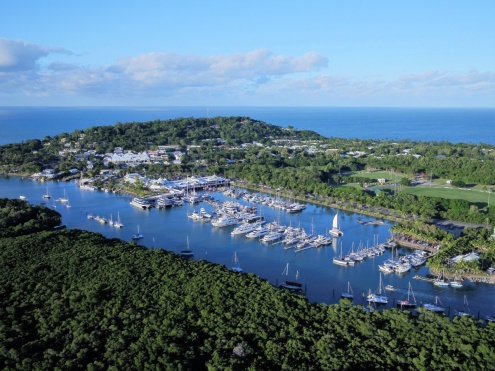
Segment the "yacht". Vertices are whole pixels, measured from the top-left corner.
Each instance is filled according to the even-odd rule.
[[[151,208],[151,205],[149,201],[143,198],[139,197],[135,197],[131,200],[130,204],[135,207],[138,208],[145,210],[147,210]]]
[[[227,215],[223,216],[221,216],[218,218],[211,220],[211,224],[215,227],[224,227],[234,225],[239,223],[239,219],[235,217]]]
[[[231,233],[231,235],[244,235],[253,231],[257,229],[262,224],[257,223],[251,224],[253,223],[244,223],[239,226],[233,229]]]
[[[262,237],[264,238],[260,239],[264,242],[273,242],[279,240],[283,237],[284,237],[284,234],[280,232],[273,232],[273,231]]]
[[[259,238],[264,236],[271,232],[270,231],[267,227],[261,226],[260,226],[253,231],[247,234],[246,235],[247,238]]]

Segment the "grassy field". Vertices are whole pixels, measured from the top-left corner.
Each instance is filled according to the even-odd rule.
[[[412,194],[419,196],[434,197],[438,197],[452,199],[462,199],[472,203],[476,203],[481,207],[487,206],[489,194],[486,192],[486,185],[474,184],[465,189],[453,188],[446,185],[446,179],[440,179],[438,178],[433,180],[433,187],[423,186],[408,187],[400,186],[400,192]],[[373,179],[385,178],[390,182],[400,181],[401,178],[405,177],[409,178],[408,174],[397,173],[390,171],[384,171],[364,172],[355,172],[353,175]],[[363,189],[359,184],[351,183],[345,185],[347,186]],[[490,197],[490,203],[495,205],[495,194]],[[394,188],[386,185],[378,188],[395,190]]]
[[[414,187],[407,187],[401,190],[400,192],[412,194],[419,196],[435,197],[439,197],[453,199],[463,199],[473,203],[486,204],[488,203],[488,198],[489,194],[480,190],[472,189],[457,189],[442,187],[427,187],[418,186]],[[495,202],[495,194],[489,198],[491,203]]]

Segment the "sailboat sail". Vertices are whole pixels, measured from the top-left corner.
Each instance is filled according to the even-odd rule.
[[[332,223],[332,229],[328,232],[334,237],[339,237],[343,236],[343,233],[340,228],[338,216],[338,211],[337,213],[334,217]]]

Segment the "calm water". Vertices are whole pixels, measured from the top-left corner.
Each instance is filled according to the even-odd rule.
[[[495,109],[429,108],[346,108],[322,107],[136,107],[0,107],[0,128],[2,132],[0,139],[0,145],[3,144],[44,137],[100,125],[113,125],[117,122],[141,122],[159,119],[163,120],[182,117],[246,116],[272,124],[284,127],[292,126],[299,129],[313,130],[326,137],[369,139],[389,139],[393,140],[408,139],[423,141],[439,141],[495,144]]]
[[[178,252],[186,247],[187,237],[195,259],[203,259],[232,267],[235,251],[244,272],[251,272],[274,283],[294,278],[297,270],[301,282],[306,285],[308,299],[313,302],[335,303],[339,301],[341,292],[346,290],[348,281],[352,285],[356,304],[363,304],[362,295],[370,290],[377,291],[379,280],[378,265],[390,257],[390,251],[379,257],[370,258],[354,267],[340,267],[332,263],[332,258],[340,252],[340,241],[345,254],[351,249],[352,243],[356,249],[359,244],[372,245],[376,237],[381,243],[388,237],[390,225],[360,225],[357,220],[370,221],[375,219],[353,213],[339,212],[344,236],[330,246],[319,249],[311,249],[296,253],[292,250],[283,250],[283,244],[268,245],[241,237],[233,237],[229,234],[233,227],[215,229],[208,223],[194,222],[186,217],[187,213],[193,211],[194,207],[186,205],[166,210],[141,211],[129,205],[130,197],[95,191],[80,190],[74,183],[50,182],[43,183],[15,177],[5,178],[0,177],[0,197],[17,198],[24,194],[32,204],[41,203],[47,186],[53,199],[46,206],[53,207],[62,214],[63,222],[69,228],[78,228],[100,233],[108,237],[130,241],[138,226],[144,237],[140,242],[144,246]],[[438,295],[445,307],[451,307],[451,314],[464,308],[463,302],[466,295],[472,314],[495,314],[495,285],[466,283],[463,289],[438,288],[429,283],[413,279],[414,274],[425,275],[429,272],[425,266],[416,271],[412,271],[400,276],[393,274],[383,275],[384,285],[391,284],[398,290],[389,294],[389,307],[393,306],[394,299],[403,299],[407,293],[407,286],[410,281],[418,302],[433,302]],[[299,214],[280,213],[264,206],[261,213],[270,221],[280,218],[281,223],[304,227],[308,232],[313,228],[316,233],[325,234],[336,211],[330,208],[308,204],[307,209]],[[118,229],[86,219],[87,213],[116,219],[118,211],[125,228]],[[65,190],[72,206],[69,210],[53,200],[64,195]],[[287,277],[281,273],[289,262],[289,273]],[[215,193],[215,199],[225,199],[221,193]],[[207,211],[211,211],[211,205],[201,204]],[[400,249],[399,254],[407,253],[407,249]]]

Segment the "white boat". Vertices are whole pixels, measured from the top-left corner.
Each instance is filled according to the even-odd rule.
[[[340,229],[338,215],[338,211],[337,214],[334,216],[332,224],[332,228],[329,232],[331,236],[335,237],[339,237],[343,236],[343,232]]]
[[[119,211],[118,213],[117,222],[116,220],[113,224],[113,226],[117,228],[121,228],[125,226],[124,225],[121,221]]]
[[[447,287],[451,284],[443,278],[443,273],[442,275],[437,277],[434,281],[433,284],[438,287]]]
[[[56,199],[57,202],[66,203],[70,202],[69,201],[68,197],[67,196],[65,188],[64,191],[64,197],[63,197]]]
[[[236,227],[231,231],[231,235],[235,236],[236,235],[244,235],[253,231],[257,228],[260,227],[261,224],[257,223],[244,223]]]
[[[382,289],[383,285],[381,273],[380,274],[379,285],[377,290],[376,293],[372,293],[370,289],[367,298],[368,302],[372,302],[378,304],[387,304],[388,302],[388,297],[384,295],[382,295]]]
[[[237,256],[236,251],[234,254],[234,266],[230,269],[237,272],[242,272],[242,268],[240,266]]]
[[[450,286],[454,288],[462,288],[463,286],[462,281],[456,277],[453,279],[455,280],[451,280],[450,282]]]
[[[147,210],[151,208],[151,204],[145,199],[140,197],[135,197],[131,200],[130,204],[135,207],[138,208],[145,210]]]
[[[192,258],[194,254],[193,252],[190,248],[189,243],[189,239],[187,236],[187,249],[183,250],[180,252],[180,256],[186,258]]]
[[[333,263],[338,265],[345,266],[354,266],[355,262],[349,258],[342,255],[342,242],[341,244],[340,255],[338,256],[334,256],[333,261]]]
[[[435,304],[429,303],[427,303],[423,304],[423,306],[426,310],[431,311],[437,313],[443,313],[445,312],[445,308],[444,307],[439,305],[439,301],[440,303],[438,296],[436,296],[435,299]]]
[[[140,232],[139,225],[137,227],[137,233],[132,235],[132,239],[135,240],[136,240],[140,239],[144,237]]]
[[[113,215],[111,213],[110,218],[108,221],[108,223],[110,226],[114,226],[115,221],[114,223],[113,219]]]
[[[97,215],[97,216],[93,218],[96,221],[102,224],[106,224],[107,222],[106,218],[102,217],[101,217]]]
[[[51,197],[50,193],[49,192],[48,187],[46,187],[46,192],[42,197],[45,199],[50,199]]]
[[[298,237],[294,236],[287,236],[283,241],[284,244],[287,245],[287,246],[296,244],[300,242],[300,239]]]
[[[318,247],[330,245],[332,243],[332,239],[329,238],[323,235],[318,235],[315,239],[311,244],[315,247]]]
[[[394,271],[394,269],[392,265],[385,262],[385,263],[378,266],[380,271],[384,272],[385,273],[393,273]]]
[[[184,202],[194,204],[199,203],[201,200],[201,198],[197,196],[193,195],[187,195],[182,198],[182,199]]]
[[[27,201],[27,197],[23,195],[21,195],[19,196],[20,200],[22,200]]]
[[[284,234],[279,232],[271,232],[267,234],[261,239],[264,242],[273,242],[279,240],[284,237]]]
[[[341,295],[342,298],[346,298],[352,300],[353,300],[354,295],[353,294],[352,288],[350,284],[348,281],[347,290],[346,292],[342,292]]]
[[[408,287],[408,292],[407,299],[397,301],[396,305],[401,308],[415,308],[416,306],[416,301],[412,288],[410,281]]]
[[[227,215],[225,216],[220,216],[219,218],[213,219],[211,221],[212,226],[217,227],[224,227],[234,225],[239,223],[239,219],[236,218],[232,216]]]
[[[408,272],[411,268],[411,264],[407,262],[402,262],[398,263],[394,266],[395,270],[396,273],[400,274]]]
[[[462,311],[458,311],[457,314],[459,316],[473,316],[470,311],[469,306],[466,295],[464,295],[464,307]]]
[[[258,238],[262,237],[267,234],[271,231],[267,228],[263,226],[260,226],[253,231],[246,234],[246,237],[249,238]]]

